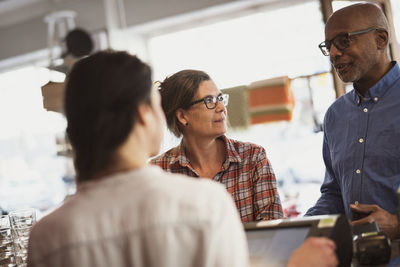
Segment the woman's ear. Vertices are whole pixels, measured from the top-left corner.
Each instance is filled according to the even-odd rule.
[[[183,126],[184,126],[188,125],[188,121],[186,117],[186,111],[184,109],[180,108],[175,112],[175,115],[177,119],[181,124]]]
[[[377,31],[376,38],[377,47],[381,50],[386,48],[388,44],[389,40],[389,36],[387,31],[385,30],[378,29]]]
[[[137,115],[137,123],[143,124],[143,125],[147,123],[148,117],[150,113],[151,109],[151,107],[146,103],[142,103],[138,105],[138,108],[136,113]]]

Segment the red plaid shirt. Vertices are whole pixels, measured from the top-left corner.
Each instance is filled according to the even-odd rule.
[[[217,173],[213,180],[224,184],[227,189],[231,194],[234,200],[241,217],[242,222],[246,222],[263,220],[278,219],[283,217],[282,209],[279,196],[276,185],[276,179],[263,147],[250,143],[241,142],[222,136],[220,137],[224,142],[227,149],[227,157],[222,166],[221,171]],[[151,160],[151,163],[159,166],[168,172],[184,174],[193,177],[200,177],[191,165],[185,154],[183,142],[178,146],[173,148],[161,155]]]

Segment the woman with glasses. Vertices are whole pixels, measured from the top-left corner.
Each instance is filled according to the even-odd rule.
[[[245,143],[230,139],[225,136],[227,128],[227,108],[229,96],[222,93],[208,75],[204,72],[196,70],[183,70],[165,79],[160,85],[160,92],[162,100],[162,106],[165,113],[169,130],[178,138],[182,136],[181,144],[150,161],[169,172],[185,174],[192,177],[204,177],[222,183],[233,197],[241,217],[242,222],[276,219],[283,217],[280,200],[277,189],[275,175],[262,147],[251,143]]]

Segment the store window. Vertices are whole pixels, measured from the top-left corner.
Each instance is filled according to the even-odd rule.
[[[288,214],[302,214],[319,198],[319,188],[322,182],[325,170],[322,158],[322,138],[321,125],[326,109],[335,99],[329,59],[321,54],[318,45],[324,38],[324,26],[318,0],[288,7],[257,12],[251,15],[153,37],[149,41],[149,52],[154,72],[155,80],[162,80],[167,76],[186,68],[200,69],[208,72],[220,89],[242,85],[247,85],[252,82],[287,75],[291,80],[291,89],[295,98],[295,106],[292,120],[252,125],[244,129],[230,129],[227,134],[229,137],[243,141],[250,141],[264,146],[275,171],[283,204]],[[163,152],[180,142],[167,132],[164,141],[162,152]]]
[[[185,68],[193,68],[206,70],[222,88],[243,84],[262,79],[284,75],[295,77],[300,75],[311,74],[330,70],[329,62],[321,56],[317,46],[324,38],[322,17],[318,1],[314,1],[304,4],[299,4],[289,7],[278,9],[273,9],[238,18],[154,37],[149,40],[149,48],[155,79],[163,79],[167,75]]]
[[[29,206],[38,209],[38,211],[47,212],[61,203],[67,193],[65,184],[62,180],[71,161],[57,154],[58,148],[56,142],[57,137],[63,136],[66,125],[66,119],[59,113],[45,111],[43,107],[41,88],[50,79],[63,81],[64,76],[40,67],[26,67],[21,69],[0,74],[0,120],[1,124],[0,139],[0,208],[5,212]]]
[[[396,1],[391,1],[392,13],[393,19],[393,23],[395,28],[395,32],[397,41],[399,41],[400,35],[400,1]],[[400,45],[398,45],[398,46],[400,50]]]

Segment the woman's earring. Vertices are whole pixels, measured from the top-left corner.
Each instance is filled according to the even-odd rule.
[[[187,122],[186,121],[185,126],[188,126],[190,124]]]

